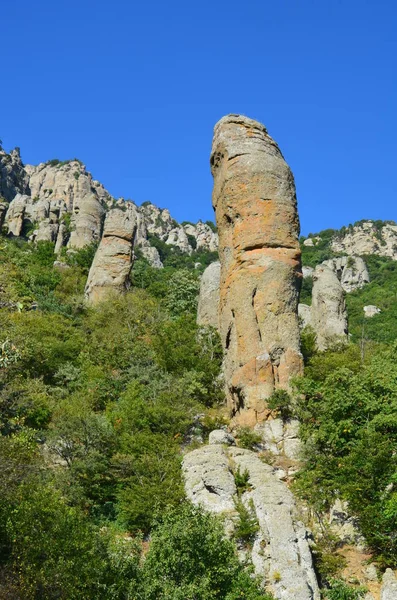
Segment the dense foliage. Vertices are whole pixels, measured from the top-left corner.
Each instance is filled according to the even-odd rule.
[[[84,283],[95,250],[93,246],[63,257],[68,265],[54,268],[54,246],[49,243],[30,244],[1,237],[0,290],[0,460],[3,482],[0,494],[0,593],[1,597],[40,600],[106,599],[197,598],[266,600],[255,583],[239,565],[233,545],[224,540],[222,526],[182,502],[184,495],[180,471],[181,451],[198,416],[219,405],[223,399],[219,376],[222,354],[218,335],[212,328],[199,328],[195,322],[199,272],[180,256],[178,267],[169,265],[162,270],[151,269],[141,257],[133,274],[134,289],[126,295],[103,303],[95,309],[88,309],[83,302]],[[176,545],[175,560],[187,558],[174,573],[163,551],[167,546]],[[149,552],[143,561],[142,536],[147,536],[157,522]],[[178,542],[178,531],[185,530],[189,518],[192,535]],[[199,561],[207,579],[191,576]],[[164,591],[159,573],[171,568]],[[165,510],[170,511],[162,526],[158,518]],[[212,549],[201,546],[208,539]]]
[[[309,362],[305,376],[296,383],[298,393],[296,412],[302,423],[301,432],[305,445],[305,464],[296,481],[296,490],[319,511],[327,509],[337,497],[347,500],[351,510],[358,518],[360,528],[378,559],[389,565],[397,566],[397,546],[395,534],[397,527],[397,496],[395,488],[397,469],[397,344],[382,349],[373,345],[367,348],[364,358],[359,347],[352,345],[347,348],[315,355]]]

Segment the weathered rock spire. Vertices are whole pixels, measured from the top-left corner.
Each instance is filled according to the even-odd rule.
[[[297,310],[301,273],[299,241],[299,225],[294,178],[279,149],[262,124],[243,116],[231,114],[222,118],[215,126],[211,157],[211,168],[214,179],[213,200],[219,234],[219,248],[221,267],[220,306],[220,331],[225,352],[225,376],[229,406],[233,415],[238,413],[248,422],[252,423],[266,416],[266,399],[278,388],[288,388],[290,379],[302,371]]]

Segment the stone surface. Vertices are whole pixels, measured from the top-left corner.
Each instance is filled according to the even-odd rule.
[[[187,235],[192,236],[196,239],[196,250],[208,250],[212,252],[217,251],[218,247],[218,237],[217,233],[213,231],[211,227],[205,223],[200,221],[195,225],[191,224],[187,224],[183,225],[185,231]]]
[[[200,282],[200,288],[197,315],[197,324],[204,326],[211,326],[219,330],[219,305],[220,283],[220,275],[221,271],[220,262],[218,261],[211,264],[205,269]]]
[[[302,272],[303,278],[313,277],[314,268],[307,266],[302,266]]]
[[[390,569],[386,569],[382,579],[381,600],[397,600],[397,580],[394,572]]]
[[[183,471],[187,496],[193,503],[202,505],[208,511],[226,516],[229,524],[236,520],[235,502],[237,494],[233,473],[239,469],[241,473],[249,472],[249,489],[241,495],[243,503],[247,506],[252,501],[256,517],[260,528],[253,545],[251,558],[257,575],[261,577],[267,589],[279,600],[319,600],[320,596],[312,561],[312,557],[309,544],[309,533],[299,519],[292,494],[273,468],[265,464],[251,451],[234,447],[226,448],[220,445],[211,445],[193,451],[185,456],[183,463]]]
[[[107,214],[102,238],[90,269],[85,290],[86,299],[90,304],[95,304],[106,298],[111,292],[120,293],[128,289],[129,275],[132,267],[133,255],[133,248],[137,225],[137,213],[135,205],[131,203],[125,203],[123,208],[113,208]]]
[[[377,314],[378,314],[382,311],[376,306],[374,305],[368,305],[363,307],[364,315],[367,318],[371,318]]]
[[[316,342],[319,350],[325,350],[337,343],[347,343],[347,320],[346,307],[343,290],[341,284],[333,270],[324,265],[318,265],[314,271],[311,313],[311,324],[316,334]]]
[[[0,147],[0,199],[10,203],[17,194],[26,195],[30,195],[29,182],[29,178],[24,168],[20,155],[19,149],[17,147],[8,154]]]
[[[297,308],[301,276],[298,220],[294,178],[277,145],[260,123],[239,115],[228,115],[220,120],[215,127],[211,157],[211,168],[214,179],[213,200],[219,237],[219,249],[221,268],[220,301],[220,331],[225,353],[224,367],[228,405],[233,416],[249,411],[252,421],[261,420],[266,412],[266,400],[277,388],[288,388],[290,379],[303,371],[300,350]]]
[[[351,255],[357,255],[374,254],[391,258],[397,261],[397,225],[393,222],[387,222],[379,226],[377,222],[371,221],[364,221],[354,226],[350,226],[345,232],[333,238],[331,245],[334,252],[339,252]]]
[[[93,243],[98,243],[101,238],[103,221],[105,217],[105,208],[101,202],[95,194],[88,194],[80,198],[75,198],[71,220],[71,232],[68,244],[68,248],[80,249]]]
[[[75,159],[61,163],[51,164],[54,160],[47,163],[42,163],[37,166],[27,165],[25,168],[29,176],[29,184],[32,198],[36,198],[59,199],[65,202],[68,212],[72,213],[77,205],[81,205],[82,199],[94,195],[104,206],[108,200],[110,207],[113,200],[105,188],[98,181],[94,180],[91,174],[87,171],[85,166],[79,160]]]
[[[365,545],[365,541],[359,529],[357,518],[350,514],[347,502],[337,499],[336,500],[330,510],[329,517],[329,523],[332,533],[344,544],[361,544]]]
[[[311,308],[310,306],[303,303],[299,303],[298,308],[298,312],[299,322],[301,329],[302,329],[310,325],[311,325]]]
[[[307,247],[313,247],[317,245],[322,239],[320,236],[316,236],[314,237],[310,237],[306,239],[303,241],[303,245]]]
[[[353,256],[344,256],[331,259],[323,262],[322,264],[327,266],[333,270],[341,283],[343,289],[348,293],[360,288],[369,283],[370,279],[368,270],[364,261],[361,257],[352,255]]]
[[[299,436],[299,422],[295,419],[289,419],[284,421],[280,418],[274,418],[258,424],[255,427],[255,432],[261,436],[264,447],[264,449],[269,451],[275,455],[283,455],[290,459],[299,460],[302,446]]]
[[[224,444],[228,446],[235,445],[235,440],[233,436],[228,432],[221,429],[217,429],[219,430],[214,430],[210,432],[209,437],[209,444]]]

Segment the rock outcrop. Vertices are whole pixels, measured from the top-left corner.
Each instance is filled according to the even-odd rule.
[[[386,569],[382,579],[381,600],[397,600],[397,579],[394,573],[391,569]]]
[[[113,200],[103,185],[96,181],[79,160],[75,159],[62,162],[54,160],[46,163],[42,163],[37,166],[27,165],[25,168],[29,176],[29,184],[31,192],[31,197],[36,198],[59,199],[64,201],[67,207],[68,212],[72,212],[77,204],[81,205],[82,199],[94,195],[101,203],[111,205]]]
[[[208,266],[203,273],[200,284],[200,289],[197,314],[197,324],[205,326],[211,326],[219,330],[219,304],[220,282],[221,267],[219,261],[216,261]]]
[[[103,204],[95,194],[91,194],[75,199],[70,223],[71,227],[70,237],[68,243],[68,247],[76,249],[80,249],[93,243],[98,243],[101,238],[103,222],[105,217],[106,212]]]
[[[312,320],[311,315],[311,306],[307,305],[303,303],[299,303],[298,307],[298,311],[299,321],[301,329],[302,329],[310,325],[311,325]]]
[[[319,350],[325,350],[336,343],[343,343],[347,342],[347,317],[345,300],[342,286],[336,274],[328,267],[324,265],[318,265],[314,271],[311,313],[311,324],[316,334],[317,346]]]
[[[371,318],[380,313],[381,311],[377,306],[373,305],[368,305],[363,307],[364,315],[367,318]]]
[[[301,276],[298,218],[294,178],[277,145],[260,123],[240,115],[230,115],[221,119],[215,127],[211,157],[211,168],[214,179],[213,200],[219,236],[219,250],[221,266],[220,305],[220,331],[225,353],[224,366],[228,403],[232,415],[245,413],[246,422],[260,420],[266,412],[266,399],[278,388],[288,388],[290,379],[302,371],[302,358],[300,352],[297,307]]]
[[[115,206],[124,204],[124,199],[115,200],[100,182],[96,181],[81,162],[77,159],[61,161],[55,159],[35,166],[29,165],[23,166],[18,148],[7,154],[0,146],[0,227],[5,225],[10,235],[28,237],[30,241],[48,241],[55,242],[55,253],[58,254],[65,245],[71,250],[78,250],[93,243],[99,243],[101,237],[106,213]],[[195,250],[216,251],[218,246],[218,237],[212,226],[200,221],[196,224],[186,223],[180,224],[172,218],[168,210],[160,209],[148,202],[137,208],[138,222],[136,245],[145,259],[155,268],[163,268],[159,252],[151,242],[153,236],[184,253],[190,254]]]
[[[91,304],[95,304],[106,298],[111,293],[121,293],[128,288],[129,275],[132,267],[133,259],[133,248],[138,219],[135,204],[126,202],[122,207],[115,207],[108,212],[105,221],[103,235],[89,272],[85,293],[87,301]]]
[[[18,194],[25,195],[29,195],[29,178],[24,168],[20,155],[19,148],[16,148],[8,154],[0,147],[0,200],[5,201],[6,203],[10,202]]]
[[[364,221],[348,228],[341,232],[332,239],[331,247],[334,252],[343,253],[350,255],[357,255],[374,254],[391,258],[397,261],[397,225],[393,222],[387,222],[381,223],[373,221]]]
[[[183,462],[183,471],[187,496],[195,504],[199,504],[212,513],[225,515],[226,519],[226,529],[231,533],[238,518],[236,509],[237,491],[234,475],[238,470],[249,475],[248,488],[240,497],[245,507],[252,507],[259,525],[259,530],[253,545],[251,557],[257,575],[261,577],[267,589],[273,593],[275,598],[281,600],[319,600],[320,595],[313,565],[309,542],[309,533],[300,520],[292,494],[284,482],[280,481],[275,470],[261,461],[256,454],[251,451],[235,447],[225,447],[216,443],[193,451],[186,455]]]
[[[369,272],[363,259],[358,256],[350,255],[352,256],[343,256],[324,261],[322,264],[329,267],[334,271],[341,283],[343,290],[348,293],[361,288],[370,282]]]

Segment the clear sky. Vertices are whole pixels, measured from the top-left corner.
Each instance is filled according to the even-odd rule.
[[[139,204],[146,200],[169,209],[177,220],[213,219],[209,156],[214,123],[226,113],[241,113],[263,122],[280,146],[295,175],[303,234],[368,218],[397,220],[396,168],[397,160],[397,5],[395,0],[154,0],[94,0],[4,0],[0,10],[1,65],[0,136],[7,150],[20,145],[24,162],[33,164],[53,158],[80,158],[113,195],[134,199]]]

